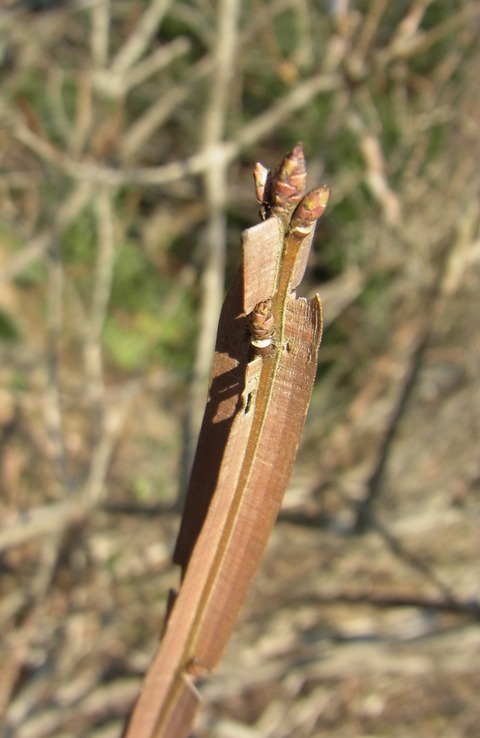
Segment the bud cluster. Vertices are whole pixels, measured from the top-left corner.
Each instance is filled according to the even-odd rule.
[[[301,243],[313,230],[317,221],[325,210],[329,196],[329,189],[325,186],[314,189],[305,194],[306,184],[306,167],[302,144],[300,142],[284,159],[274,174],[260,163],[255,164],[254,174],[256,197],[261,206],[260,214],[263,220],[275,216],[281,221],[289,252],[295,259],[298,254]],[[258,353],[270,352],[273,343],[273,338],[275,331],[274,319],[272,311],[272,298],[258,303],[248,317],[248,323],[251,335],[251,344]],[[288,268],[293,269],[293,261]]]
[[[306,181],[306,167],[302,144],[298,143],[291,153],[286,156],[274,174],[260,163],[255,164],[254,175],[256,196],[261,206],[260,214],[263,220],[275,214],[283,223],[286,228],[293,212],[305,193]]]

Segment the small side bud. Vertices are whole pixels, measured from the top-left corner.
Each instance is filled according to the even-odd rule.
[[[266,203],[268,198],[268,190],[267,186],[269,178],[270,170],[259,162],[258,161],[255,165],[253,174],[255,183],[255,191],[258,202],[262,205]]]
[[[329,189],[326,185],[312,190],[305,195],[297,207],[292,216],[290,223],[290,233],[303,238],[313,230],[317,221],[323,214],[326,208],[329,197]]]
[[[257,303],[253,311],[248,316],[248,323],[251,336],[251,344],[256,349],[264,349],[269,348],[272,344],[272,340],[275,329],[274,322],[274,318],[272,312],[272,299]]]
[[[256,162],[254,169],[254,177],[256,197],[261,207],[259,212],[261,220],[266,220],[271,213],[270,206],[270,199],[271,183],[272,179],[270,170],[259,162]]]

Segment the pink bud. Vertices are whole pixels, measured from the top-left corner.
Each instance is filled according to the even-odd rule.
[[[316,222],[322,215],[326,208],[329,197],[329,187],[323,186],[312,190],[305,195],[297,207],[292,216],[290,223],[290,233],[297,234],[300,236],[304,236],[312,230]]]
[[[274,213],[287,220],[297,205],[301,200],[305,192],[306,182],[306,167],[303,149],[303,145],[300,143],[295,146],[292,152],[285,157],[280,166],[273,177],[271,187],[271,208]]]

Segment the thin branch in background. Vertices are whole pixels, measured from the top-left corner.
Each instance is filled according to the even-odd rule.
[[[113,60],[111,67],[112,72],[119,75],[126,72],[143,56],[156,33],[158,27],[169,8],[172,0],[152,0],[140,19],[137,25],[123,46],[116,55]]]
[[[134,396],[138,389],[136,384],[122,393],[122,399],[107,408],[103,372],[102,332],[104,327],[111,290],[115,253],[114,217],[112,205],[112,194],[107,187],[102,187],[95,196],[94,207],[97,229],[97,257],[90,313],[87,323],[87,332],[85,336],[85,349],[86,391],[93,405],[93,422],[94,434],[89,474],[82,493],[88,505],[96,504],[106,496],[105,482],[114,449]]]
[[[215,60],[207,55],[193,69],[185,81],[168,90],[134,121],[128,130],[124,133],[120,155],[123,162],[127,162],[135,157],[141,148],[151,137],[158,128],[177,110],[179,105],[185,101],[191,93],[193,88],[213,70],[215,65]]]
[[[450,16],[443,22],[426,31],[419,30],[412,36],[401,34],[393,37],[387,47],[381,50],[377,55],[377,61],[381,68],[395,59],[410,59],[415,56],[423,54],[436,44],[466,24],[470,24],[470,32],[476,36],[478,32],[478,25],[480,21],[480,8],[476,5],[468,5]]]
[[[270,7],[266,8],[264,3],[259,0],[254,0],[253,7],[253,16],[255,20],[254,26],[252,30],[256,34],[261,34],[263,46],[270,59],[273,60],[277,70],[281,67],[282,60],[282,54],[279,45],[278,39],[275,32],[275,27],[273,23],[273,13]],[[282,5],[282,10],[291,8],[291,0],[283,7]],[[261,23],[262,9],[264,10],[264,18],[267,22]]]
[[[0,274],[0,286],[15,278],[36,261],[43,257],[53,239],[58,239],[78,216],[90,200],[92,188],[90,183],[84,181],[76,184],[72,192],[58,207],[55,213],[53,226],[32,239],[19,253],[12,257],[4,266]]]
[[[350,0],[328,0],[328,11],[331,16],[336,19],[340,18],[343,20],[348,14],[350,10]]]
[[[86,382],[89,395],[92,399],[93,454],[88,485],[89,497],[96,499],[101,494],[111,451],[111,436],[116,434],[118,424],[121,420],[115,420],[106,439],[103,361],[102,333],[110,298],[115,254],[115,243],[112,204],[112,195],[107,188],[103,187],[96,194],[94,201],[94,208],[97,231],[96,261],[90,310],[86,325],[84,350]]]
[[[75,725],[79,712],[90,726],[103,724],[100,731],[87,732],[92,736],[96,734],[96,738],[119,738],[120,727],[111,721],[118,715],[123,715],[124,711],[131,705],[138,690],[138,681],[133,678],[122,678],[112,682],[106,682],[102,687],[94,683],[98,673],[94,672],[89,675],[88,684],[81,683],[88,680],[79,678],[78,694],[76,698],[68,694],[56,704],[39,705],[35,700],[38,690],[28,701],[19,720],[10,719],[7,726],[10,735],[29,736],[29,738],[51,738],[52,736],[65,738],[72,735],[71,728],[64,730],[65,726]],[[57,690],[57,695],[64,686],[73,687],[61,684]],[[106,725],[106,715],[110,718]]]
[[[324,320],[324,327],[326,328],[333,324],[338,317],[350,306],[355,302],[363,291],[367,280],[365,275],[359,268],[354,266],[349,268],[339,276],[321,285],[317,285],[315,289],[309,292],[309,297],[313,297],[321,288],[322,300],[325,315]]]
[[[103,2],[93,5],[90,12],[91,22],[91,26],[90,43],[92,64],[95,70],[102,69],[107,65],[109,53],[111,14],[111,0],[103,0]]]
[[[444,251],[432,276],[428,288],[427,298],[424,303],[424,317],[418,321],[415,331],[414,338],[409,340],[410,346],[410,353],[403,379],[398,386],[397,395],[392,405],[390,417],[379,446],[375,463],[366,485],[366,495],[358,507],[354,528],[357,533],[364,533],[375,517],[375,504],[383,491],[386,473],[391,455],[392,445],[399,431],[400,423],[411,400],[425,357],[425,353],[431,339],[435,324],[441,312],[445,296],[442,291],[450,256],[455,245],[451,244]]]
[[[204,177],[208,214],[208,221],[205,234],[207,255],[201,278],[201,300],[197,349],[189,395],[185,443],[185,473],[189,471],[193,457],[195,441],[199,431],[204,409],[207,380],[214,348],[217,320],[223,297],[224,283],[226,235],[227,170],[228,162],[217,157],[225,133],[228,111],[229,93],[234,71],[240,5],[239,0],[222,0],[219,7],[218,18],[217,46],[215,52],[215,71],[210,102],[207,107],[204,122],[204,154],[206,158],[206,167]]]
[[[364,59],[368,51],[372,48],[375,35],[376,35],[381,19],[388,5],[388,0],[374,0],[369,4],[367,15],[362,25],[357,43],[353,54],[358,55],[359,59]]]
[[[264,112],[260,114],[243,127],[236,138],[202,150],[182,160],[175,161],[158,167],[135,167],[119,170],[95,164],[73,161],[34,133],[24,125],[19,124],[13,132],[17,140],[36,153],[39,157],[74,179],[86,180],[92,183],[104,184],[109,186],[158,185],[168,184],[195,175],[204,174],[214,159],[220,167],[227,165],[236,159],[241,151],[257,143],[278,128],[294,113],[303,108],[320,94],[332,92],[342,86],[342,77],[338,74],[326,74],[320,73],[296,85]]]
[[[356,113],[352,113],[349,117],[349,127],[359,140],[359,148],[365,164],[364,171],[365,181],[371,193],[382,209],[385,220],[389,225],[395,226],[400,224],[402,216],[401,202],[398,196],[393,190],[388,180],[386,161],[379,138],[372,133]]]
[[[275,0],[268,4],[255,1],[254,10],[247,19],[243,28],[239,29],[238,43],[239,49],[247,49],[254,43],[256,38],[260,36],[264,30],[269,31],[278,16],[296,5],[296,0]],[[276,52],[272,55],[276,58]]]
[[[48,250],[48,272],[47,343],[47,380],[44,395],[44,405],[45,423],[49,441],[47,445],[48,451],[56,472],[56,486],[64,493],[69,490],[66,461],[61,403],[60,378],[60,365],[61,337],[63,317],[63,289],[64,279],[63,266],[57,241],[54,236]]]
[[[175,24],[179,25],[185,33],[190,34],[198,40],[202,48],[210,49],[214,47],[216,38],[215,31],[217,26],[215,20],[218,15],[218,10],[220,3],[213,3],[208,0],[194,0],[194,2],[172,2],[169,14],[170,18],[174,20]]]
[[[128,94],[131,90],[144,82],[153,75],[164,69],[177,59],[185,55],[191,48],[191,41],[183,36],[175,39],[170,43],[156,49],[144,59],[125,71],[120,71],[114,67],[103,66],[95,69],[93,75],[95,87],[104,95],[111,98],[121,98]]]
[[[77,496],[67,499],[69,500],[49,504],[20,513],[6,521],[0,533],[0,552],[16,547],[40,537],[54,535],[70,525],[83,519],[89,509],[85,502]]]
[[[14,137],[42,160],[48,163],[61,171],[63,170],[65,157],[64,153],[60,151],[48,140],[44,137],[39,135],[35,132],[22,120],[17,120],[13,122],[14,128],[12,132]]]
[[[70,156],[75,159],[80,157],[80,156],[87,146],[92,127],[93,113],[92,78],[90,74],[84,74],[80,73],[78,76],[76,101],[75,116],[73,123],[70,124],[70,132],[67,141],[67,150]]]
[[[32,650],[42,635],[41,631],[45,615],[50,606],[48,595],[58,560],[61,541],[61,530],[57,530],[43,540],[40,547],[40,552],[37,558],[36,569],[28,594],[24,593],[23,610],[28,606],[28,613],[14,632],[8,633],[5,644],[9,657],[3,665],[0,676],[0,718],[4,719],[7,708],[10,715],[15,712],[9,703],[13,696],[22,671],[30,660]]]
[[[251,45],[255,37],[261,37],[265,53],[274,64],[280,76],[290,82],[297,78],[298,69],[311,69],[314,58],[311,25],[311,10],[308,0],[280,0],[267,4],[259,0],[255,0],[251,14],[252,22],[242,29],[239,35],[239,46],[246,49]],[[296,46],[287,58],[281,47],[275,26],[274,19],[286,11],[291,11],[297,27],[295,34],[296,38]]]
[[[320,73],[309,78],[303,82],[297,84],[282,97],[278,98],[266,111],[260,114],[243,127],[235,140],[226,143],[226,156],[230,161],[237,157],[241,150],[253,145],[281,127],[290,117],[294,113],[302,109],[320,94],[332,92],[341,86],[341,79],[339,75]]]
[[[313,68],[314,56],[310,9],[308,0],[300,0],[293,5],[298,30],[297,35],[297,44],[292,56],[294,61],[298,68],[304,70]]]
[[[65,103],[65,70],[52,65],[52,69],[45,82],[46,99],[51,107],[52,111],[51,115],[51,119],[58,136],[63,140],[68,140],[71,130],[71,118],[67,111]]]
[[[178,59],[186,55],[191,49],[191,42],[188,38],[178,37],[171,42],[153,51],[150,55],[128,70],[124,78],[124,92],[126,93],[132,88],[141,84],[153,75],[164,69]]]
[[[415,36],[418,32],[428,7],[431,5],[433,0],[417,0],[406,13],[405,17],[398,24],[395,35],[396,43],[401,39],[409,39]]]
[[[40,173],[20,171],[10,171],[6,172],[2,172],[0,176],[0,185],[2,197],[5,197],[6,191],[11,189],[28,190],[38,187],[42,180],[42,176]],[[5,208],[5,203],[3,203],[3,208]]]
[[[453,585],[447,582],[444,576],[440,573],[436,571],[434,566],[429,563],[428,559],[411,551],[382,523],[378,520],[377,516],[373,514],[371,518],[371,523],[373,527],[382,537],[392,552],[413,570],[422,576],[430,586],[436,588],[443,598],[445,603],[458,610],[468,611],[468,607],[465,608],[460,604],[464,598],[461,595],[457,596]],[[474,617],[478,618],[478,607],[475,602],[473,610],[470,607],[470,614],[474,614]]]
[[[105,484],[109,468],[117,442],[129,412],[134,393],[125,393],[122,403],[111,406],[108,410],[104,409],[101,428],[102,432],[98,442],[92,450],[88,477],[81,493],[81,497],[86,501],[87,507],[99,504],[106,496],[106,488]]]
[[[111,193],[105,188],[100,188],[94,197],[93,201],[97,231],[97,239],[96,260],[90,311],[86,330],[84,351],[87,382],[91,395],[97,397],[98,402],[102,402],[104,386],[103,379],[102,335],[111,289],[115,251],[113,217],[111,198]]]
[[[441,289],[446,296],[454,295],[459,289],[465,276],[466,271],[476,263],[480,262],[480,207],[477,199],[472,199],[459,218],[449,257],[447,261],[445,273]]]

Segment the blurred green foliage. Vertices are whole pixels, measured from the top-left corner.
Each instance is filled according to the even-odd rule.
[[[119,246],[116,256],[111,297],[111,311],[105,327],[104,338],[110,359],[121,369],[128,370],[146,368],[151,361],[158,361],[163,365],[183,372],[192,360],[192,340],[193,336],[192,299],[176,281],[174,276],[169,277],[153,268],[145,253],[131,242]]]
[[[0,308],[0,341],[15,341],[20,337],[20,333],[18,327],[15,322],[12,316],[5,311]]]

